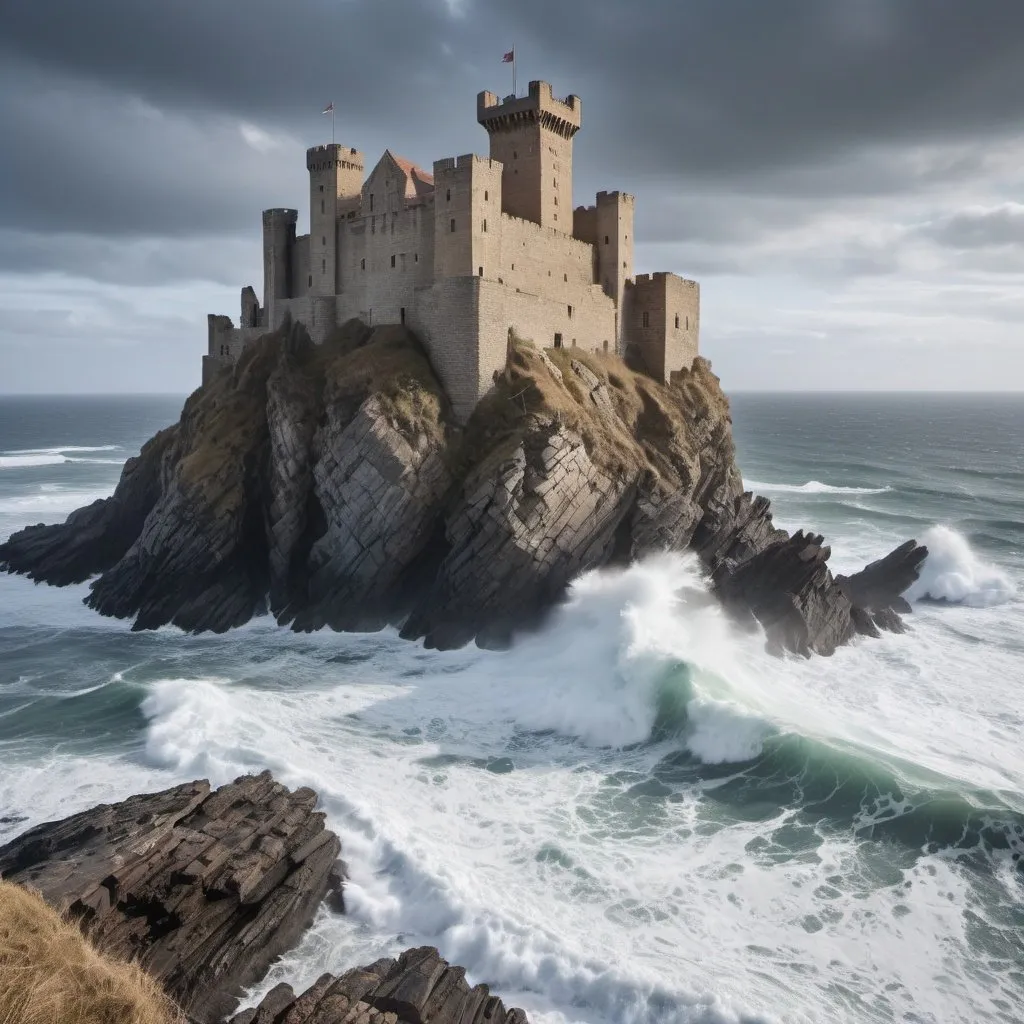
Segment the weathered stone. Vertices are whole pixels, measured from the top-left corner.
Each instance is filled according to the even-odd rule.
[[[449,965],[432,946],[406,950],[397,960],[386,959],[369,966],[349,971],[341,976],[324,975],[306,992],[283,1005],[281,992],[288,986],[278,986],[267,995],[257,1008],[244,1011],[233,1018],[229,1024],[262,1024],[264,1009],[277,1024],[354,1024],[359,1020],[371,1024],[528,1024],[528,1018],[520,1008],[506,1010],[502,1000],[491,995],[486,985],[468,986],[463,968]]]
[[[0,568],[61,585],[98,573],[86,602],[103,614],[134,618],[136,630],[172,623],[186,630],[227,630],[270,608],[279,622],[297,628],[375,629],[391,623],[430,646],[505,645],[516,631],[537,624],[580,572],[665,551],[694,550],[729,608],[762,622],[773,649],[828,653],[855,635],[902,628],[898,613],[910,609],[899,594],[916,578],[926,551],[911,542],[853,577],[833,579],[821,539],[776,529],[768,500],[745,492],[735,458],[727,403],[708,364],[699,358],[668,387],[616,364],[513,342],[493,396],[460,428],[418,343],[400,327],[370,329],[353,320],[336,339],[315,347],[300,325],[250,344],[230,371],[219,372],[186,402],[180,422],[155,438],[127,465],[113,497],[73,513],[64,526],[28,527],[0,545]]]
[[[203,1024],[216,1021],[233,1008],[243,987],[258,980],[276,957],[296,942],[328,892],[342,883],[336,866],[341,843],[324,826],[324,815],[314,810],[317,795],[308,789],[288,790],[267,773],[239,778],[213,792],[203,780],[97,807],[63,820],[37,826],[0,848],[0,877],[36,888],[50,904],[76,918],[99,949],[138,962],[158,979],[192,1019]],[[274,1018],[268,1007],[290,1005],[295,994],[281,985],[268,996],[267,1008],[252,1016],[249,1024],[265,1024]]]

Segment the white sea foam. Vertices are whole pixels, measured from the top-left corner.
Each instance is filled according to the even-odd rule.
[[[949,527],[939,525],[928,529],[920,539],[929,552],[919,578],[905,594],[911,602],[927,599],[962,604],[974,607],[988,607],[1010,601],[1016,594],[1016,587],[1007,574],[998,568],[982,561],[971,548],[967,539]]]
[[[67,514],[98,499],[109,496],[110,490],[69,490],[44,486],[38,492],[22,493],[0,498],[0,514],[18,518],[19,527],[31,521],[30,517],[39,514],[52,515]]]
[[[0,456],[0,469],[8,469],[38,467],[61,464],[67,461],[62,454],[35,454],[33,455],[6,455]]]
[[[108,444],[109,445],[85,446],[72,445],[46,448],[28,449],[13,449],[0,452],[0,469],[8,469],[42,467],[68,463],[111,464],[122,464],[125,459],[92,457],[91,453],[119,451],[120,446]]]
[[[832,485],[812,480],[802,484],[769,483],[754,481],[744,481],[745,488],[754,492],[770,492],[816,494],[845,494],[868,495],[886,493],[891,491],[892,487],[886,486],[877,488],[867,487],[855,487]]]
[[[662,759],[682,747],[706,763],[734,762],[737,780],[768,737],[781,731],[901,756],[989,782],[975,755],[1012,763],[972,707],[1007,715],[1005,751],[1017,750],[1019,730],[1012,711],[978,692],[956,710],[958,730],[950,737],[933,679],[948,667],[948,652],[922,636],[863,643],[827,660],[776,660],[763,655],[759,636],[737,636],[706,593],[693,560],[669,555],[629,569],[583,576],[547,628],[505,651],[427,651],[387,634],[301,638],[252,627],[222,641],[247,683],[212,676],[166,678],[148,684],[144,756],[59,756],[7,770],[0,780],[0,804],[31,818],[12,830],[134,792],[203,776],[220,785],[240,773],[270,768],[285,784],[315,786],[349,865],[346,918],[322,913],[302,944],[278,963],[253,997],[282,979],[300,988],[324,972],[374,960],[420,942],[433,944],[540,1024],[684,1024],[739,1021],[850,1022],[863,1019],[861,999],[883,991],[893,1019],[989,1016],[1007,988],[997,983],[988,994],[970,980],[973,951],[962,923],[963,906],[972,904],[968,878],[956,863],[934,856],[878,881],[845,831],[810,830],[789,807],[756,807],[752,821],[732,813],[729,794],[712,780],[676,789],[669,800],[644,790]],[[837,986],[858,996],[852,1006],[834,996]],[[254,635],[260,652],[280,660],[252,660]],[[327,660],[345,652],[361,655],[357,662]],[[190,651],[168,635],[166,650]],[[38,589],[53,604],[63,594]]]
[[[81,446],[71,445],[46,448],[14,449],[3,451],[0,455],[18,456],[23,455],[31,456],[36,455],[54,455],[68,453],[81,453],[111,451],[118,450],[121,446],[110,444],[95,446]]]

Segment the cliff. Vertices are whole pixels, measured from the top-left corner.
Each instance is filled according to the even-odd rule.
[[[657,550],[693,548],[705,564],[717,592],[738,617],[760,621],[773,648],[827,654],[856,634],[899,627],[900,593],[916,576],[926,550],[910,542],[861,578],[833,579],[822,537],[775,529],[767,500],[744,493],[734,454],[728,404],[705,359],[666,387],[613,358],[563,349],[541,352],[526,342],[511,343],[505,372],[463,428],[458,427],[422,349],[402,327],[368,328],[353,320],[317,347],[299,324],[264,338],[187,400],[179,422],[155,435],[125,467],[114,495],[74,512],[63,525],[28,527],[0,546],[0,568],[59,586],[95,577],[86,603],[102,614],[134,619],[136,630],[174,624],[186,630],[228,630],[266,611],[294,629],[370,630],[392,622],[430,646],[506,643],[514,630],[535,624],[578,573],[601,565],[622,564]]]

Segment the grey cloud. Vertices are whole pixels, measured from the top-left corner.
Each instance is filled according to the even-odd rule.
[[[925,227],[921,232],[942,245],[957,249],[979,249],[1008,246],[1024,246],[1024,205],[1007,203],[994,208],[980,208],[961,210]]]
[[[474,93],[509,83],[499,54],[516,43],[520,82],[541,77],[585,100],[584,128],[576,141],[576,201],[606,187],[638,194],[637,269],[669,269],[702,279],[704,346],[732,386],[823,386],[833,373],[865,381],[880,370],[854,364],[861,343],[918,353],[931,328],[905,326],[922,310],[945,309],[957,329],[981,338],[989,323],[1009,332],[1017,308],[1011,277],[1023,271],[1017,214],[998,205],[1024,185],[1019,103],[1024,91],[1024,5],[1014,0],[648,0],[519,0],[511,5],[472,0],[180,0],[162,4],[129,0],[24,0],[5,7],[0,54],[0,378],[7,352],[19,351],[19,386],[38,389],[53,366],[66,366],[69,386],[143,388],[156,372],[182,390],[195,383],[207,309],[234,313],[240,284],[259,283],[259,211],[266,206],[307,205],[302,149],[329,136],[321,104],[337,101],[339,140],[363,149],[371,161],[387,146],[422,163],[488,146],[474,118]],[[1006,282],[1009,290],[955,301],[913,292],[914,280]],[[830,321],[837,295],[864,314],[884,305],[904,311],[879,320]],[[957,371],[937,363],[926,368],[935,386],[957,386]],[[996,385],[1024,375],[1007,355],[993,370]],[[21,297],[27,281],[39,284],[31,303]],[[790,315],[798,293],[806,309]]]
[[[258,233],[239,237],[215,235],[184,238],[114,238],[85,234],[30,232],[0,228],[0,272],[27,274],[61,274],[129,288],[157,284],[171,284],[204,281],[235,288],[240,281],[250,281],[260,289],[262,281],[261,247]]]
[[[272,205],[285,183],[301,189],[305,175],[302,157],[284,150],[258,153],[245,143],[238,122],[210,114],[191,118],[158,110],[137,100],[88,83],[49,83],[35,72],[7,67],[0,76],[2,126],[6,143],[0,162],[0,225],[37,231],[79,231],[105,235],[182,235],[255,225],[261,207]]]
[[[354,127],[382,118],[419,137],[445,136],[453,113],[470,111],[476,89],[501,86],[505,72],[496,61],[509,40],[517,41],[524,75],[553,78],[558,89],[584,95],[588,127],[580,146],[617,173],[662,172],[752,179],[769,169],[836,160],[862,146],[897,141],[979,137],[1015,129],[1024,82],[1024,7],[1012,0],[905,0],[897,5],[886,0],[691,0],[687,3],[622,4],[621,0],[519,0],[515,5],[465,4],[460,17],[442,0],[360,0],[331,4],[315,0],[139,4],[134,0],[94,0],[89,4],[18,4],[7,16],[2,47],[51,73],[80,77],[169,106],[291,122],[330,93]]]

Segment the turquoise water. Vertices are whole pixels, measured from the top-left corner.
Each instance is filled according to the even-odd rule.
[[[1024,399],[998,396],[737,396],[732,406],[741,466],[750,485],[773,499],[781,523],[826,533],[837,570],[854,569],[912,535],[931,547],[907,635],[857,643],[829,659],[771,659],[750,636],[736,636],[707,595],[693,561],[677,555],[578,580],[569,603],[546,629],[505,652],[433,652],[382,634],[297,636],[259,621],[224,637],[187,637],[172,629],[133,635],[127,624],[98,617],[80,604],[86,586],[57,590],[0,577],[0,841],[31,824],[146,788],[205,775],[217,782],[267,766],[286,782],[316,786],[350,864],[347,919],[323,914],[308,937],[267,979],[297,982],[419,942],[431,942],[541,1021],[1018,1021],[1024,989],[1024,761],[1019,688],[1024,666]],[[30,522],[51,521],[112,490],[124,460],[180,410],[180,398],[45,399],[0,399],[0,537]]]

